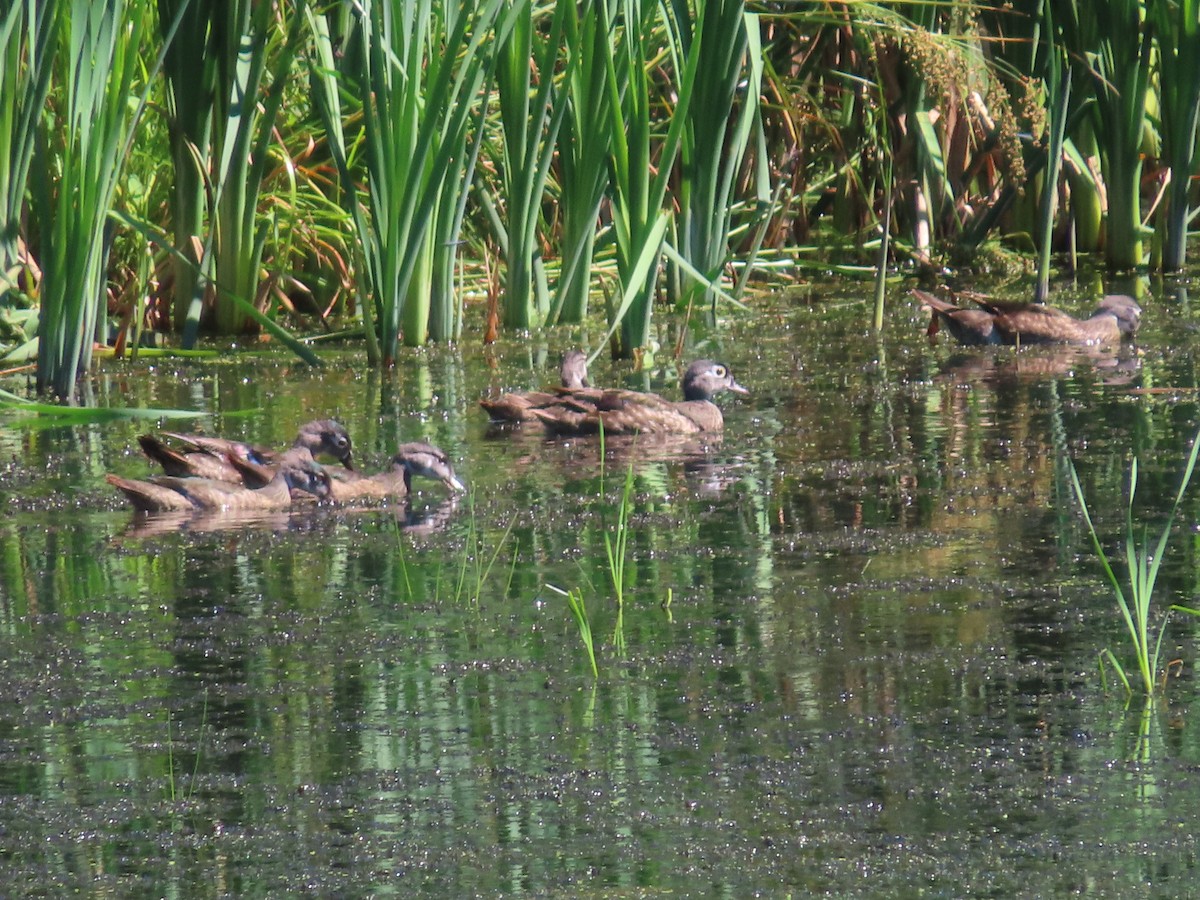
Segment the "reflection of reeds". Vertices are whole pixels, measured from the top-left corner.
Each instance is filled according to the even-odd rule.
[[[1169,612],[1174,609],[1200,616],[1200,611],[1173,604],[1163,617],[1153,644],[1149,626],[1150,608],[1159,568],[1166,550],[1175,517],[1193,474],[1200,451],[1200,432],[1196,437],[1165,525],[1152,550],[1147,545],[1148,530],[1146,526],[1135,530],[1132,511],[1137,486],[1138,466],[1136,457],[1131,464],[1128,497],[1125,513],[1125,562],[1128,569],[1129,583],[1127,596],[1103,548],[1091,518],[1074,465],[1070,466],[1071,481],[1096,553],[1114,592],[1118,606],[1134,647],[1144,692],[1151,696],[1159,684],[1160,655]],[[1101,666],[1106,658],[1130,694],[1132,690],[1129,678],[1111,649],[1106,648],[1101,654]]]

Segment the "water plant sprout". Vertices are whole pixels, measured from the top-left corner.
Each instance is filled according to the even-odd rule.
[[[1151,603],[1158,574],[1178,509],[1194,472],[1200,450],[1200,432],[1192,442],[1192,448],[1166,522],[1153,548],[1149,547],[1147,526],[1134,527],[1133,508],[1138,476],[1138,462],[1135,457],[1131,463],[1128,496],[1125,512],[1125,528],[1124,549],[1129,581],[1127,595],[1104,550],[1088,509],[1081,484],[1073,464],[1069,465],[1072,486],[1090,535],[1095,552],[1114,591],[1116,601],[1134,647],[1144,692],[1149,697],[1165,684],[1165,674],[1159,677],[1162,642],[1170,611],[1174,610],[1200,616],[1200,610],[1173,604],[1162,618],[1156,636],[1152,636],[1149,624]],[[1105,659],[1112,666],[1129,694],[1134,693],[1130,678],[1110,648],[1105,648],[1100,655],[1102,670]]]

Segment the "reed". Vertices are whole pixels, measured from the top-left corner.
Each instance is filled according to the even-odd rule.
[[[1104,550],[1088,509],[1084,493],[1074,466],[1070,465],[1071,484],[1085,521],[1094,549],[1114,593],[1115,599],[1135,653],[1137,667],[1144,693],[1151,696],[1160,685],[1162,641],[1170,611],[1179,611],[1200,616],[1200,611],[1173,604],[1162,617],[1154,633],[1150,626],[1153,596],[1159,569],[1167,549],[1175,518],[1192,477],[1200,451],[1200,432],[1195,438],[1165,524],[1153,546],[1149,543],[1147,526],[1135,527],[1133,512],[1138,476],[1137,458],[1131,463],[1124,532],[1124,562],[1127,569],[1128,586],[1123,586]],[[1105,648],[1100,660],[1108,660],[1129,694],[1133,691],[1131,680],[1111,649]]]
[[[463,7],[448,0],[366,0],[353,7],[352,45],[344,55],[340,74],[361,102],[362,156],[368,189],[359,195],[346,141],[330,142],[363,250],[364,284],[370,292],[363,309],[368,328],[378,326],[378,349],[367,346],[373,361],[392,366],[401,337],[412,347],[428,340],[431,302],[453,307],[452,285],[442,280],[440,297],[432,298],[436,248],[440,246],[450,253],[457,243],[453,233],[460,223],[474,144],[468,138],[471,123],[481,121],[480,97],[491,76],[494,57],[484,51],[491,41],[503,40],[513,9],[501,23],[502,0],[491,0]],[[327,116],[333,104],[324,103],[326,130],[341,130],[342,123]],[[456,317],[452,308],[441,310],[441,321],[450,322]]]
[[[56,48],[54,38],[58,3],[42,0],[18,0],[10,4],[0,20],[0,306],[8,305],[6,294],[19,288],[17,275],[23,263],[20,232],[30,165],[36,149],[38,124],[50,87]]]
[[[210,143],[216,108],[216,76],[219,58],[217,43],[221,25],[216,6],[184,0],[158,0],[159,27],[167,45],[164,55],[164,109],[169,125],[167,135],[172,167],[173,182],[169,202],[174,252],[172,257],[175,328],[183,333],[191,320],[188,343],[194,344],[204,297],[200,266],[206,215],[207,177],[211,155]],[[189,39],[177,42],[165,40],[170,23],[178,19]]]
[[[548,28],[543,21],[536,21],[532,3],[514,4],[513,26],[499,44],[496,83],[500,112],[503,225],[496,230],[506,262],[504,305],[504,324],[510,328],[527,329],[542,326],[549,312],[549,299],[538,234],[543,200],[557,138],[567,107],[568,95],[554,75],[562,51],[567,15],[574,15],[574,0],[557,0]],[[571,52],[563,78],[569,81],[579,53]]]
[[[145,23],[153,17],[147,0],[105,0],[96,3],[48,4],[45,14],[51,17],[56,31],[58,76],[65,113],[60,121],[45,121],[38,140],[39,153],[49,162],[36,168],[35,205],[41,233],[39,262],[43,273],[39,291],[41,307],[36,389],[67,397],[73,393],[78,376],[89,368],[95,340],[100,339],[105,309],[110,209],[127,153],[129,135],[141,106],[132,109],[129,101],[135,78],[142,70],[141,54]]]
[[[674,101],[666,134],[660,139],[650,113],[654,99],[650,70],[659,53],[658,37],[661,31],[657,5],[636,0],[621,0],[618,7],[623,27],[606,55],[611,141],[609,148],[612,223],[621,298],[609,308],[609,338],[617,334],[616,354],[627,358],[650,344],[650,325],[659,261],[670,218],[664,207],[664,199],[686,124],[697,71],[702,55],[703,41],[693,41],[686,55],[680,55],[684,68],[673,71],[673,80],[666,90]],[[706,4],[699,4],[696,31],[703,33]]]
[[[1159,133],[1162,143],[1162,153],[1172,173],[1164,216],[1165,243],[1161,267],[1168,272],[1183,268],[1186,258],[1186,242],[1191,213],[1189,206],[1191,179],[1186,176],[1194,170],[1197,134],[1200,123],[1200,0],[1180,0],[1175,3],[1148,3],[1145,8],[1157,38],[1158,92],[1161,122]]]
[[[558,192],[561,236],[560,241],[561,267],[546,324],[581,323],[587,314],[598,219],[609,180],[607,162],[613,123],[609,108],[606,65],[615,0],[586,0],[578,5],[566,3],[564,39],[575,58],[566,79],[567,115],[559,133],[558,160]]]
[[[1073,59],[1089,59],[1094,114],[1108,201],[1106,260],[1111,268],[1131,269],[1144,263],[1143,238],[1140,203],[1142,151],[1153,47],[1150,30],[1141,26],[1141,0],[1099,0],[1093,3],[1068,2],[1056,7],[1066,51]]]
[[[688,306],[698,301],[715,304],[718,294],[713,288],[731,257],[730,238],[743,164],[753,137],[761,150],[753,164],[756,210],[764,210],[770,206],[771,189],[759,105],[763,68],[759,16],[746,12],[743,0],[708,0],[690,5],[686,0],[674,0],[670,5],[673,40],[671,46],[675,70],[682,70],[687,57],[697,43],[700,58],[679,151],[678,216],[678,253],[688,264],[686,269],[676,264],[671,283],[691,283],[677,298],[677,305]]]

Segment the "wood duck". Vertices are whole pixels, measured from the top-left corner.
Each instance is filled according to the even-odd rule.
[[[587,370],[587,356],[581,351],[572,349],[564,354],[560,368],[561,387],[545,391],[516,392],[504,394],[497,398],[481,400],[480,404],[495,422],[515,423],[537,419],[530,410],[536,408],[543,408],[559,401],[565,394],[590,388]]]
[[[139,436],[138,441],[146,455],[161,466],[167,475],[179,477],[197,477],[242,485],[242,473],[230,460],[236,459],[268,466],[279,454],[257,445],[211,436],[164,432],[165,436],[178,440],[192,449],[180,452],[168,446],[159,438],[152,435]],[[315,457],[324,455],[336,459],[348,469],[352,469],[352,444],[346,429],[338,422],[326,419],[309,422],[301,427],[292,446],[305,448]]]
[[[1078,319],[1059,309],[1042,304],[997,302],[975,299],[980,309],[960,308],[927,292],[915,289],[911,292],[932,312],[927,334],[934,336],[942,324],[962,344],[972,346],[995,344],[1015,345],[1046,344],[1097,345],[1115,343],[1132,337],[1139,324],[1141,308],[1129,295],[1106,295],[1087,319]]]
[[[532,409],[532,413],[545,424],[550,431],[561,434],[595,434],[602,428],[606,434],[659,433],[690,433],[723,430],[723,415],[711,398],[716,394],[725,390],[748,395],[748,390],[736,382],[726,365],[703,358],[691,364],[682,378],[683,402],[672,402],[656,394],[625,390],[568,392],[555,403]]]
[[[446,453],[436,446],[421,441],[401,444],[392,458],[390,468],[382,472],[368,476],[355,471],[331,471],[328,499],[334,502],[345,502],[357,499],[399,499],[411,493],[411,479],[414,474],[440,481],[455,492],[464,492],[466,488],[456,475]],[[246,485],[264,484],[270,479],[272,468],[231,456],[230,461],[241,471]]]
[[[200,510],[221,511],[281,510],[291,505],[291,489],[309,492],[322,499],[330,494],[329,474],[317,464],[306,447],[296,447],[280,455],[277,472],[265,486],[253,490],[225,481],[192,477],[156,476],[147,481],[127,479],[111,474],[106,475],[106,481],[124,493],[136,509],[145,512],[162,512]]]
[[[331,479],[329,499],[335,502],[344,502],[360,499],[397,499],[410,495],[412,475],[418,475],[440,481],[454,492],[465,492],[465,486],[457,477],[447,456],[441,449],[427,443],[413,442],[400,445],[396,454],[392,458],[389,470],[369,476],[363,476],[353,472],[342,473]]]

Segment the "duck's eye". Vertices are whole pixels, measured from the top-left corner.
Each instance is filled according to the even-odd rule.
[[[727,371],[725,367],[720,365],[718,365],[714,368],[714,372],[718,378],[719,377],[723,378],[727,375]]]

